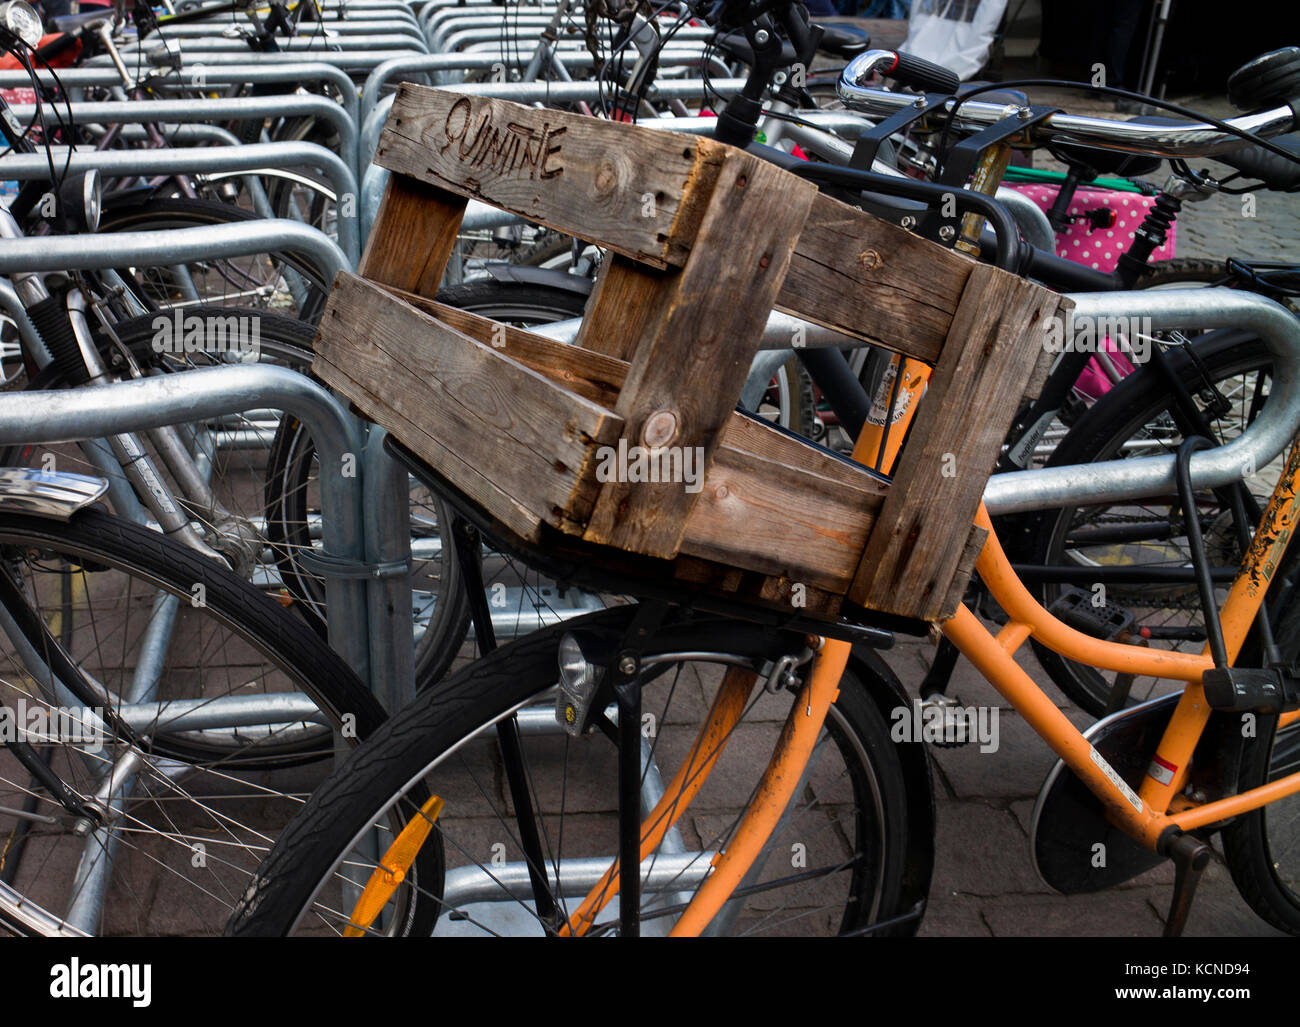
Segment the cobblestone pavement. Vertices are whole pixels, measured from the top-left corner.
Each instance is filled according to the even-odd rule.
[[[1300,202],[1296,196],[1259,190],[1248,200],[1240,196],[1216,194],[1203,200],[1186,202],[1177,220],[1177,257],[1224,259],[1229,256],[1258,260],[1300,260]],[[1032,94],[1035,101],[1058,104],[1073,113],[1122,118],[1106,102],[1065,92],[1043,91]],[[1223,97],[1177,96],[1170,101],[1217,118],[1229,118],[1239,114]],[[1208,158],[1192,158],[1187,161],[1195,171],[1208,170],[1215,178],[1224,178],[1233,171],[1227,166]],[[1048,157],[1035,154],[1035,166],[1063,170],[1063,166]],[[1156,184],[1168,170],[1167,164],[1162,171],[1145,177]]]
[[[985,754],[974,744],[958,749],[931,748],[937,803],[936,868],[922,936],[1051,936],[1152,937],[1161,934],[1172,890],[1173,864],[1165,864],[1116,889],[1092,895],[1064,897],[1051,890],[1037,876],[1030,857],[1028,830],[1037,792],[1057,759],[1047,746],[964,659],[959,663],[949,694],[965,705],[991,705],[999,707],[999,751]],[[1204,875],[1184,934],[1191,936],[1278,936],[1278,932],[1258,917],[1238,895],[1216,848],[1215,859]],[[886,659],[913,693],[930,662],[934,649],[927,641],[901,641]],[[1092,722],[1087,714],[1065,702],[1030,653],[1022,652],[1017,660],[1080,729]]]

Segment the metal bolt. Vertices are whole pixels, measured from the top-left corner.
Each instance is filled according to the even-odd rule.
[[[773,77],[773,83],[777,86],[783,85],[787,79],[785,72],[776,72]]]
[[[924,96],[919,96],[912,102],[915,109],[924,109],[926,105],[926,100]]]
[[[948,224],[940,227],[938,232],[940,239],[946,242],[951,242],[955,236],[956,233],[954,228]]]
[[[618,666],[619,672],[626,676],[632,675],[637,670],[637,662],[635,658],[631,656],[625,656],[620,659]]]
[[[1032,116],[1032,110],[1028,107],[1019,107],[1017,114],[1018,118],[1022,120],[1029,120]]]
[[[908,229],[914,228],[917,222],[915,217],[911,215],[905,215],[900,220],[900,224],[903,228]]]
[[[759,29],[755,35],[755,43],[761,46],[766,44],[769,40],[770,36],[767,30],[763,29]]]

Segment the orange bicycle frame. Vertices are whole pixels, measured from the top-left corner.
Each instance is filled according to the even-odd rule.
[[[1014,573],[982,504],[975,523],[990,532],[976,566],[982,580],[1011,619],[994,637],[965,605],[940,626],[943,632],[1103,803],[1118,827],[1153,851],[1170,828],[1185,832],[1253,810],[1300,791],[1300,771],[1226,798],[1170,810],[1186,783],[1191,757],[1211,712],[1201,686],[1202,674],[1214,666],[1207,647],[1196,655],[1101,641],[1068,627],[1040,605]],[[1104,669],[1185,682],[1183,692],[1156,751],[1162,762],[1177,769],[1166,784],[1148,775],[1135,793],[1012,657],[1030,636],[1063,655]],[[826,640],[791,714],[751,804],[728,848],[715,857],[713,871],[672,930],[674,935],[696,935],[713,919],[767,840],[790,799],[838,687],[851,647],[846,641]],[[1289,542],[1299,513],[1300,445],[1294,445],[1220,615],[1229,661],[1236,660]],[[879,452],[880,435],[864,432],[854,449],[854,459],[864,462]],[[663,801],[678,805],[677,816],[690,798],[670,788]],[[719,736],[712,712],[699,737]],[[1279,727],[1296,721],[1297,713],[1280,719]],[[575,916],[570,928],[582,929]]]

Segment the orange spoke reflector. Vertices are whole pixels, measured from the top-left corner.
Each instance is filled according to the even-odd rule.
[[[343,932],[343,937],[362,937],[366,932],[403,880],[421,849],[443,807],[443,800],[438,796],[432,796],[395,839],[381,859],[379,865],[373,872],[354,908],[348,925]]]

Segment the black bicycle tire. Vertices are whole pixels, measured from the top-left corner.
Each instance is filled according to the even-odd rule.
[[[99,232],[139,231],[262,221],[255,213],[219,201],[184,197],[153,197],[142,203],[107,208],[101,218]],[[275,261],[285,264],[299,274],[311,289],[307,304],[296,313],[300,319],[313,323],[319,320],[329,293],[333,275],[309,253],[296,251],[273,251],[268,255]],[[138,297],[152,309],[158,309],[143,289],[137,289]],[[130,282],[133,276],[128,268],[115,269],[124,281]]]
[[[1300,895],[1281,880],[1280,864],[1270,840],[1271,815],[1277,811],[1274,803],[1236,817],[1221,832],[1225,860],[1235,886],[1248,905],[1268,924],[1293,935],[1300,935]],[[1287,616],[1300,598],[1300,547],[1292,543],[1274,576],[1268,598],[1268,610],[1282,660],[1293,667],[1300,654],[1300,616]],[[1300,722],[1279,731],[1266,748],[1257,740],[1248,751],[1241,775],[1242,789],[1260,786],[1282,773],[1294,773],[1300,764]],[[1252,631],[1239,662],[1251,667],[1261,664],[1257,633]],[[1293,804],[1300,802],[1293,795],[1289,800]]]
[[[1118,435],[1148,411],[1167,409],[1168,394],[1149,369],[1126,378],[1086,411],[1072,427],[1047,461],[1049,467],[1091,463],[1117,440]],[[1235,366],[1267,366],[1267,352],[1261,340],[1242,333],[1215,333],[1190,342],[1214,381],[1222,380]],[[1071,668],[1075,665],[1034,639],[1034,654],[1058,688],[1072,701],[1094,717],[1105,712],[1106,698],[1082,685]],[[1014,559],[1033,565],[1047,565],[1049,548],[1065,510],[1055,509],[1036,512],[1023,520],[1023,546],[1012,537],[1008,542]],[[1199,376],[1195,365],[1181,349],[1168,354],[1170,366],[1184,383],[1192,387]]]
[[[393,796],[444,753],[453,751],[462,740],[547,687],[536,682],[552,680],[558,638],[567,631],[619,630],[629,622],[634,608],[620,606],[532,633],[443,679],[394,716],[317,790],[262,863],[255,882],[228,922],[226,936],[282,936],[292,931],[315,894],[354,839]],[[885,864],[891,876],[879,918],[883,921],[907,912],[897,907],[906,860],[907,804],[905,776],[883,715],[850,674],[842,683],[838,704],[853,711],[852,725],[888,796]],[[842,931],[864,926],[850,920],[861,895],[851,897]],[[916,921],[907,921],[879,934],[914,932]],[[655,651],[655,639],[643,651]]]

